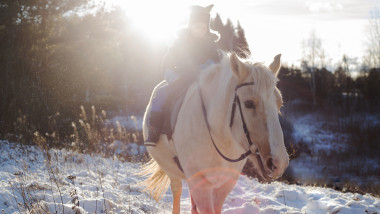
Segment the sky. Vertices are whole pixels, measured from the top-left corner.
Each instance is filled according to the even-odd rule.
[[[352,63],[360,63],[365,52],[370,14],[372,8],[380,8],[380,0],[261,0],[247,1],[249,0],[220,1],[198,0],[165,0],[157,1],[139,0],[112,0],[124,8],[128,16],[133,20],[137,29],[142,31],[153,42],[165,42],[169,43],[180,26],[186,24],[190,5],[198,4],[204,6],[215,4],[211,14],[213,18],[218,12],[225,23],[228,17],[235,25],[239,22],[245,31],[246,37],[251,50],[253,59],[257,61],[270,63],[274,56],[281,52],[283,63],[299,66],[303,55],[303,42],[310,37],[311,32],[315,32],[316,36],[321,39],[322,47],[325,52],[327,66],[335,66],[340,63],[344,54],[350,58]]]

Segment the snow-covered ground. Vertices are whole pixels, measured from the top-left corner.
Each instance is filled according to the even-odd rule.
[[[3,214],[24,212],[23,204],[27,204],[31,210],[32,206],[40,208],[41,213],[51,212],[56,213],[74,213],[79,210],[83,213],[171,213],[171,204],[172,200],[170,192],[166,193],[162,200],[158,203],[149,197],[138,184],[142,179],[138,174],[141,164],[120,161],[115,158],[104,158],[97,156],[84,155],[64,150],[50,150],[51,162],[47,161],[46,156],[37,146],[23,146],[19,144],[0,141],[0,209]],[[223,209],[223,213],[330,213],[380,213],[380,199],[367,195],[338,192],[330,189],[315,187],[304,187],[276,182],[269,184],[261,184],[255,179],[250,179],[245,176],[241,176],[236,186],[227,198]],[[181,204],[182,213],[190,213],[190,205],[189,192],[185,184]],[[79,206],[72,207],[79,202]]]
[[[361,185],[376,184],[380,184],[378,171],[380,170],[380,162],[378,158],[371,158],[363,154],[359,156],[355,154],[350,155],[350,148],[349,141],[350,135],[346,133],[337,130],[337,121],[323,117],[318,114],[308,114],[303,116],[291,117],[289,119],[293,125],[293,142],[297,144],[302,142],[307,145],[308,152],[301,153],[300,156],[290,161],[289,169],[293,177],[298,181],[302,183],[318,183],[347,182],[352,182]],[[366,123],[362,126],[373,126],[379,123],[380,119],[374,116],[366,115],[365,119]],[[362,118],[349,117],[352,120],[362,121]]]
[[[348,134],[333,131],[328,127],[334,125],[330,122],[323,119],[318,119],[318,115],[312,114],[306,114],[308,115],[300,116],[295,118],[291,118],[294,130],[293,137],[297,142],[303,142],[308,144],[310,149],[313,154],[316,154],[320,151],[328,152],[333,150],[336,151],[344,151],[347,147],[346,143],[347,143]]]

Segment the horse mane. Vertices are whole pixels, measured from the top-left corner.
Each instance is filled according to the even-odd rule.
[[[250,83],[251,81],[255,82],[256,93],[262,94],[269,90],[274,91],[270,89],[275,89],[278,79],[268,67],[263,64],[265,63],[258,62],[254,63],[251,57],[244,59],[240,59],[245,65],[251,71],[245,81]],[[231,71],[230,62],[231,53],[222,52],[222,60],[214,65],[210,66],[200,73],[200,77],[199,78],[201,85],[207,84],[218,72],[222,73],[219,83],[217,87],[222,91],[227,89],[230,85],[234,78],[233,76],[233,72]]]
[[[223,74],[220,84],[218,84],[218,88],[221,87],[225,89],[228,85],[230,82],[232,78],[232,72],[230,72],[230,56],[227,52],[221,51],[222,57],[221,61],[215,64],[208,67],[200,73],[200,77],[199,78],[201,85],[202,85],[209,82],[211,78],[213,78],[218,72],[222,72]]]

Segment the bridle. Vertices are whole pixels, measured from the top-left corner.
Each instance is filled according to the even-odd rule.
[[[231,111],[230,126],[231,129],[232,127],[236,109],[236,104],[238,106],[242,123],[243,125],[243,129],[247,140],[250,147],[254,144],[251,139],[250,134],[245,121],[241,105],[241,102],[239,97],[237,94],[237,90],[242,87],[247,86],[254,85],[254,82],[246,82],[248,83],[243,83],[236,86],[235,91],[233,103]],[[227,161],[232,162],[238,162],[245,159],[246,158],[250,155],[253,154],[251,150],[250,149],[246,152],[240,155],[240,157],[233,159],[227,157],[220,151],[216,145],[214,140],[211,134],[210,127],[210,125],[207,119],[207,111],[203,101],[200,85],[198,83],[198,89],[201,101],[203,114],[208,130],[211,140],[216,150],[221,157]],[[255,154],[254,154],[258,161],[263,175],[266,179],[270,179],[268,175],[265,173],[265,169],[261,158],[260,153],[258,148],[256,148]]]

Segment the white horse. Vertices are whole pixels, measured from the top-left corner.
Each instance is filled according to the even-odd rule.
[[[260,176],[268,180],[276,179],[280,177],[288,166],[289,158],[284,145],[283,135],[278,116],[282,102],[281,94],[276,85],[278,80],[276,76],[280,67],[280,55],[276,56],[269,67],[259,63],[254,64],[248,61],[243,61],[234,54],[229,55],[225,54],[221,62],[210,66],[201,72],[199,79],[189,87],[179,114],[172,138],[169,142],[166,135],[161,135],[156,147],[146,147],[152,158],[150,162],[145,165],[143,174],[151,176],[144,183],[146,190],[158,201],[170,184],[173,195],[173,213],[180,213],[180,200],[182,189],[182,180],[186,180],[190,190],[192,206],[192,213],[221,213],[224,200],[233,188],[248,158],[252,161]],[[147,121],[151,107],[150,103],[144,116],[143,133],[146,140],[148,133]]]

